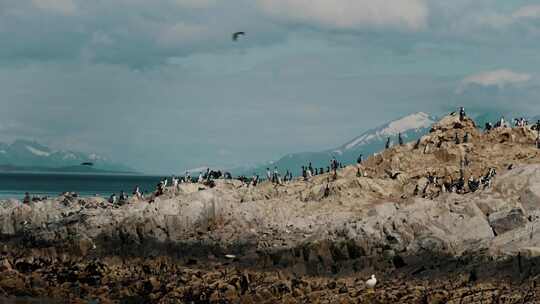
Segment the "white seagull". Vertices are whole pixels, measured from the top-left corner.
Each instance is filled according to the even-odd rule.
[[[374,274],[372,274],[370,279],[365,282],[366,286],[371,289],[373,289],[375,286],[377,282],[377,280]]]

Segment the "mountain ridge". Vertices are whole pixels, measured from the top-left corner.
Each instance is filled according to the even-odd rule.
[[[0,171],[20,171],[27,172],[31,171],[78,172],[100,172],[123,173],[134,173],[137,171],[125,165],[112,161],[107,158],[94,153],[86,153],[68,150],[54,150],[34,140],[16,139],[10,144],[4,143],[0,143]],[[95,165],[91,169],[80,165],[85,162],[90,162]]]
[[[248,169],[242,168],[236,168],[231,171],[235,174],[243,175],[260,174],[264,174],[267,167],[276,166],[284,173],[287,169],[295,175],[299,175],[301,166],[307,165],[311,162],[314,168],[325,168],[329,165],[329,160],[335,157],[344,164],[348,164],[355,163],[360,154],[366,157],[384,149],[387,138],[393,136],[396,142],[398,134],[401,133],[404,141],[413,141],[428,133],[431,125],[438,120],[435,116],[422,112],[415,112],[390,121],[377,127],[365,131],[358,136],[338,147],[321,151],[313,152],[307,152],[289,153],[275,161],[269,161],[252,167]]]
[[[436,122],[436,118],[424,112],[417,112],[402,117],[375,128],[367,130],[359,136],[332,151],[341,154],[345,151],[350,150],[363,145],[368,144],[373,141],[384,141],[389,137],[397,136],[401,133],[405,140],[408,136],[407,132],[414,131],[418,133],[424,129],[429,128],[432,124]]]

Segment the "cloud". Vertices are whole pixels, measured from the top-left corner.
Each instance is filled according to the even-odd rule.
[[[0,63],[13,64],[35,62],[71,62],[78,61],[87,64],[120,64],[139,69],[164,65],[172,58],[188,56],[201,53],[220,53],[257,46],[264,46],[287,40],[287,32],[263,16],[262,12],[247,0],[232,0],[228,2],[217,0],[157,0],[153,1],[133,0],[92,1],[80,0],[30,0],[0,1]],[[232,43],[230,36],[232,32],[247,29],[254,35],[240,43]]]
[[[519,8],[512,14],[512,18],[516,19],[535,18],[540,18],[540,5],[528,5]]]
[[[164,28],[157,38],[157,41],[160,46],[167,48],[179,48],[183,45],[194,44],[204,41],[207,41],[210,35],[211,31],[207,27],[199,25],[188,24],[182,22]]]
[[[211,7],[216,5],[218,0],[174,0],[174,1],[177,5],[181,7],[190,8],[201,9]]]
[[[501,39],[489,24],[507,24],[512,10],[507,16],[491,13],[486,1],[479,4],[470,4],[468,0],[458,0],[442,4],[441,0],[251,0],[124,0],[97,1],[75,0],[28,0],[0,1],[0,63],[14,64],[33,62],[63,61],[68,62],[80,61],[86,64],[119,64],[138,69],[165,65],[176,60],[209,53],[219,54],[272,45],[282,45],[289,39],[307,38],[319,41],[360,46],[364,49],[376,45],[381,48],[403,54],[410,52],[421,42],[446,45],[440,49],[444,51],[466,40],[476,43],[488,42],[509,45],[508,40],[516,39],[517,35],[508,35]],[[240,43],[231,43],[230,33],[240,30],[248,31],[248,37]],[[531,18],[533,9],[529,6],[515,12],[515,18]],[[535,43],[536,39],[528,39],[525,43]],[[485,28],[490,31],[485,35]]]
[[[32,0],[32,4],[39,9],[61,14],[66,15],[72,15],[76,12],[77,8],[73,0]]]
[[[368,28],[396,28],[400,29],[405,28],[409,30],[419,30],[426,27],[428,14],[428,8],[424,0],[336,0],[332,1],[324,0],[258,0],[258,3],[264,12],[278,19],[283,19],[290,22],[325,28],[347,30],[356,30]]]
[[[461,84],[455,92],[459,94],[463,93],[466,88],[471,85],[474,85],[486,87],[494,87],[503,88],[507,86],[515,85],[528,82],[532,78],[530,74],[524,73],[520,73],[516,72],[506,69],[497,69],[499,70],[488,71],[468,76],[462,80]]]
[[[497,11],[485,10],[478,12],[478,11],[468,15],[468,22],[466,23],[482,26],[487,26],[496,29],[504,29],[513,26],[532,21],[540,18],[540,5],[525,5],[527,6],[522,6],[509,13],[502,13]]]

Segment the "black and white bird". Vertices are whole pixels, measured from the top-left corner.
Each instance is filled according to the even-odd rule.
[[[397,172],[393,173],[392,171],[386,169],[384,170],[387,175],[392,179],[396,179],[401,173],[402,172]]]
[[[245,32],[241,31],[240,32],[236,32],[232,34],[232,39],[233,41],[237,41],[240,36],[245,36],[246,34]]]

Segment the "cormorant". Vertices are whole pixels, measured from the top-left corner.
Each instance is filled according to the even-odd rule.
[[[237,41],[240,36],[244,36],[246,35],[245,32],[241,31],[240,32],[236,32],[232,34],[232,39],[233,41]]]

